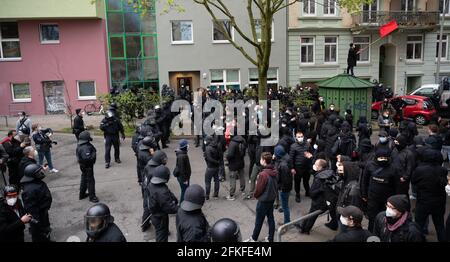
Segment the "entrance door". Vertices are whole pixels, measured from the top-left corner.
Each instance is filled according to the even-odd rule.
[[[390,87],[394,94],[399,92],[399,90],[396,90],[396,66],[397,58],[396,47],[391,44],[385,44],[380,47],[379,72],[379,79],[380,83],[383,83],[384,87]]]
[[[181,87],[181,86],[185,86],[188,91],[193,91],[191,90],[192,86],[192,77],[178,77],[177,80],[177,87],[178,93]]]
[[[412,77],[407,77],[407,93],[410,93],[415,90],[421,86],[421,77],[419,76],[410,76]]]
[[[45,98],[46,112],[48,114],[64,114],[66,106],[65,102],[64,91],[64,82],[62,81],[50,81],[46,82],[43,82],[44,100]]]

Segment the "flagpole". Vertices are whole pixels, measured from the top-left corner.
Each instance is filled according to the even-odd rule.
[[[365,48],[358,51],[360,53],[369,48],[374,44],[378,42],[384,38],[381,37],[379,38],[373,42],[369,44],[370,45]]]

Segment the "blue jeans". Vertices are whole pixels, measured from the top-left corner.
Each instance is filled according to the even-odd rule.
[[[179,203],[181,204],[182,203],[184,199],[184,195],[186,190],[189,185],[189,180],[186,182],[188,182],[186,185],[184,179],[180,176],[178,176],[177,179],[180,185],[181,190],[181,194]]]
[[[290,221],[290,217],[289,202],[289,198],[290,192],[282,192],[281,190],[280,195],[281,205],[283,210],[284,218],[284,224],[289,223]]]
[[[256,215],[254,231],[253,230],[252,239],[256,241],[257,241],[265,218],[267,216],[269,228],[269,234],[268,238],[269,242],[273,242],[275,229],[275,222],[273,213],[273,209],[274,201],[265,202],[259,201],[257,202],[256,211]]]
[[[38,150],[39,165],[43,166],[44,156],[46,159],[48,164],[49,170],[52,170],[54,168],[52,162],[51,153],[50,149],[48,150]]]

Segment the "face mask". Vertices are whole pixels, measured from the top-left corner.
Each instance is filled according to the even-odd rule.
[[[283,122],[282,127],[286,127],[286,123],[285,125]]]
[[[387,138],[385,137],[380,137],[379,140],[380,143],[386,143],[387,142]]]
[[[81,115],[84,116],[85,116],[85,112],[82,112]]]
[[[390,217],[393,218],[397,216],[397,213],[392,209],[388,207],[387,206],[386,213],[386,217]]]
[[[341,222],[344,226],[348,226],[349,222],[348,224],[348,219],[342,216],[340,216],[340,220]]]
[[[10,206],[14,206],[16,204],[17,200],[17,198],[11,198],[7,199],[7,204]]]
[[[333,111],[334,111],[334,107],[331,107],[330,110]]]
[[[323,100],[323,98],[319,98],[319,101],[322,102]]]
[[[304,138],[302,137],[297,137],[297,141],[300,143],[302,143],[304,140]]]
[[[24,116],[20,116],[19,119],[22,120],[24,119]]]
[[[313,145],[314,150],[317,150],[318,149],[318,145],[316,144]]]

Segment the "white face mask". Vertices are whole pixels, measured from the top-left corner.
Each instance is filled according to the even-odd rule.
[[[10,206],[14,206],[16,204],[17,200],[17,198],[11,198],[7,199],[7,204]]]
[[[391,208],[387,207],[386,212],[386,217],[396,217],[397,215],[397,213]]]
[[[304,141],[304,137],[297,137],[297,141],[301,143]]]
[[[315,165],[313,165],[312,169],[317,172],[318,170],[317,166]]]
[[[346,218],[341,215],[340,217],[340,221],[344,226],[348,226],[349,225],[348,220],[347,218]]]
[[[286,123],[285,125],[283,122],[282,127],[286,127]]]
[[[313,145],[314,150],[317,150],[318,149],[318,145],[316,144]]]
[[[38,154],[37,150],[34,150],[34,154],[33,157],[34,159],[38,159]]]

